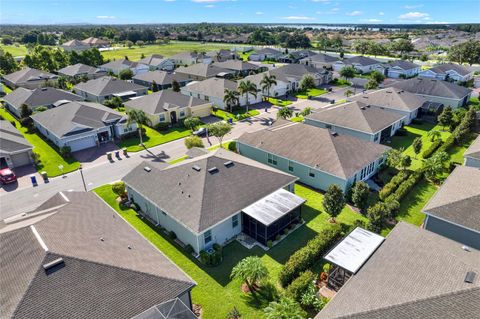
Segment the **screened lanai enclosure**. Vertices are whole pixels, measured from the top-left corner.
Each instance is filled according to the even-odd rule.
[[[132,318],[133,319],[197,319],[197,316],[191,311],[189,307],[184,304],[179,298],[175,298],[158,305],[152,307],[148,309],[144,312]]]
[[[266,246],[268,241],[274,241],[277,236],[282,234],[283,230],[292,224],[300,221],[301,217],[301,208],[305,200],[290,192],[283,189],[282,188],[249,206],[242,211],[242,232]]]

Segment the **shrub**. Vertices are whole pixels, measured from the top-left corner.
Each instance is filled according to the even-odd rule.
[[[33,126],[33,120],[29,117],[24,117],[19,120],[20,125],[23,127],[29,128]]]
[[[291,282],[291,284],[287,287],[286,292],[287,296],[291,297],[292,298],[298,302],[300,302],[302,296],[305,292],[310,284],[315,280],[316,276],[312,271],[308,270],[307,270],[302,273],[295,279]]]
[[[71,147],[69,146],[64,146],[60,148],[60,155],[63,157],[70,157],[71,155]]]
[[[154,128],[159,131],[164,131],[169,129],[170,125],[171,124],[162,122],[157,124],[156,124]]]
[[[192,254],[194,251],[193,247],[189,244],[187,244],[184,248],[184,249],[188,254]]]
[[[437,139],[431,144],[429,148],[425,150],[422,154],[422,157],[425,159],[429,158],[443,143],[444,142],[440,139]]]
[[[273,242],[270,240],[268,241],[267,242],[267,247],[270,248],[273,246]]]
[[[228,145],[228,150],[233,151],[231,152],[236,152],[237,150],[236,146],[236,142],[232,141],[234,142],[230,142]]]
[[[124,197],[126,194],[126,190],[125,183],[120,181],[112,184],[112,190],[117,196]]]
[[[170,239],[174,240],[177,239],[177,236],[175,232],[173,231],[169,231],[168,235]]]
[[[395,191],[400,184],[409,177],[410,173],[409,171],[401,171],[391,179],[389,183],[388,183],[380,190],[379,195],[380,200],[384,200]]]
[[[141,209],[139,207],[138,204],[132,202],[130,205],[130,208],[137,212]]]
[[[325,229],[312,239],[302,248],[298,250],[293,254],[290,257],[282,269],[279,275],[280,284],[285,287],[290,283],[302,272],[306,270],[322,258],[322,257],[341,234],[341,226],[336,224]]]
[[[454,145],[455,141],[453,134],[449,136],[437,150],[437,152],[442,152],[447,151],[450,147]]]
[[[423,172],[421,169],[414,172],[401,184],[399,186],[395,192],[386,198],[385,202],[393,200],[400,201],[406,196],[417,183],[419,183],[423,176]]]
[[[279,241],[281,239],[281,235],[278,234],[275,238],[275,241]]]
[[[193,136],[189,136],[184,139],[184,143],[188,150],[194,147],[204,148],[204,145],[202,140],[200,137],[192,135]]]

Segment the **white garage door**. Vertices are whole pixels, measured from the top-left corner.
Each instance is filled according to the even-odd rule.
[[[28,151],[22,153],[11,155],[11,159],[14,167],[18,167],[26,165],[31,163]]]
[[[96,143],[95,136],[88,136],[83,138],[74,140],[67,143],[67,145],[71,147],[71,152],[73,152],[77,151],[96,146]]]

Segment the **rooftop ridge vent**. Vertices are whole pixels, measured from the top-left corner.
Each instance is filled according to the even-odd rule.
[[[149,172],[151,171],[151,168],[147,166],[145,166],[144,169],[144,171]]]
[[[202,170],[201,169],[198,165],[194,165],[193,164],[192,169],[198,172]]]
[[[216,167],[211,167],[213,168],[209,168],[208,171],[208,172],[212,174],[218,172],[218,168]]]
[[[467,272],[467,273],[465,277],[464,282],[469,283],[473,283],[476,275],[476,273],[472,271],[471,271]]]
[[[233,166],[234,162],[233,164],[233,161],[228,161],[224,163],[224,166],[227,167]]]
[[[53,268],[64,264],[64,262],[63,258],[60,257],[52,261],[42,265],[42,266],[46,272],[50,271]]]
[[[336,132],[331,132],[331,135],[334,136],[338,136],[338,133]]]

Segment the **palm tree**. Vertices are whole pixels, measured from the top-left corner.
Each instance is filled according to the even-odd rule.
[[[277,85],[276,79],[275,75],[271,75],[265,74],[264,75],[260,83],[262,86],[262,91],[267,91],[267,98],[271,97],[270,96],[270,89],[273,85]]]
[[[356,69],[354,67],[350,66],[346,66],[342,68],[339,73],[340,73],[341,76],[345,78],[346,82],[347,81],[350,79],[354,78],[356,73]]]
[[[132,110],[129,110],[127,114],[128,118],[127,121],[127,125],[129,126],[134,123],[138,124],[137,125],[138,130],[139,134],[140,143],[144,148],[142,134],[143,129],[143,125],[151,125],[151,121],[146,115],[144,111],[131,109]]]
[[[270,302],[268,306],[264,309],[265,317],[267,319],[302,319],[306,317],[306,314],[296,301],[288,297],[284,297],[277,301]]]
[[[293,112],[288,106],[284,106],[278,111],[277,116],[284,119],[286,119],[292,117],[293,113]]]
[[[243,282],[245,282],[251,292],[255,291],[254,290],[253,285],[268,277],[268,271],[267,267],[263,264],[261,259],[257,256],[250,256],[243,259],[232,269],[231,276],[232,279],[239,279]]]
[[[245,95],[246,103],[246,112],[248,112],[249,104],[249,100],[248,98],[250,93],[255,98],[257,98],[257,88],[256,84],[255,84],[249,80],[245,81],[241,81],[238,87],[238,88],[240,95]]]
[[[229,90],[230,89],[225,89],[224,92],[224,96],[223,100],[225,104],[229,107],[231,113],[233,110],[233,105],[237,105],[239,102],[239,97],[238,99],[239,94],[237,91]]]
[[[428,138],[429,137],[430,137],[430,141],[432,142],[436,140],[441,138],[441,132],[437,130],[432,130],[427,133]]]

